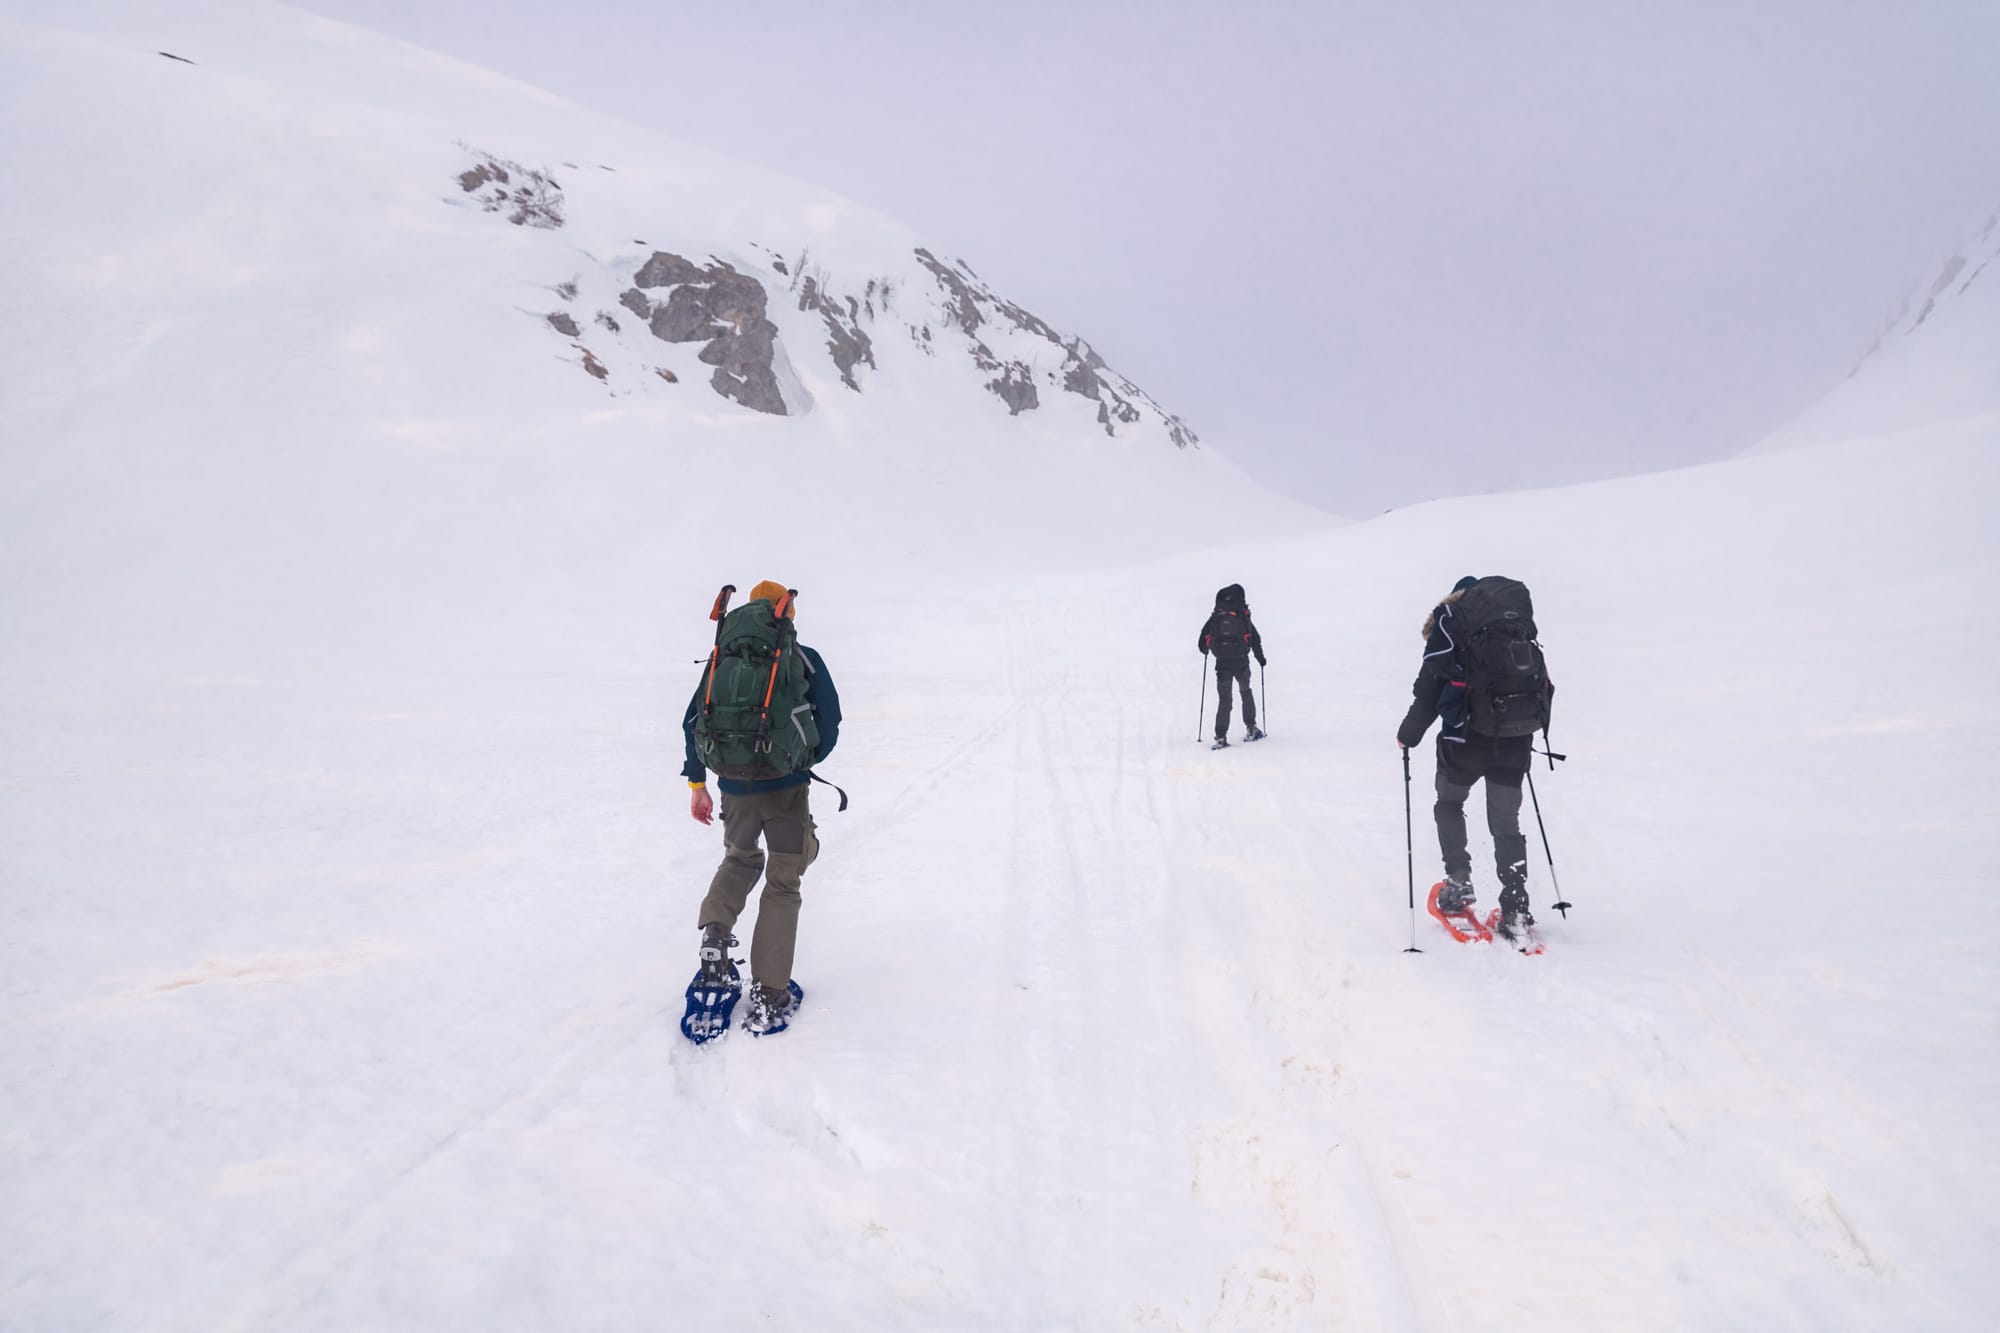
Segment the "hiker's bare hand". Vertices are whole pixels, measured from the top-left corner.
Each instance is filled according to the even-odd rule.
[[[711,823],[713,811],[713,800],[705,787],[691,788],[690,811],[692,818],[705,826]]]

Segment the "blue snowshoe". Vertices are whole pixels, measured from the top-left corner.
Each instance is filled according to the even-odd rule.
[[[728,1029],[735,1006],[741,996],[743,987],[737,963],[728,957],[728,950],[738,942],[732,936],[705,938],[700,951],[701,963],[686,991],[687,1006],[680,1025],[683,1034],[696,1044],[703,1044],[720,1036]]]

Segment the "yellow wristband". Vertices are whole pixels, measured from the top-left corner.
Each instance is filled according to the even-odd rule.
[[[697,790],[701,790],[705,788],[705,781],[696,781],[690,780],[688,784],[691,789]]]

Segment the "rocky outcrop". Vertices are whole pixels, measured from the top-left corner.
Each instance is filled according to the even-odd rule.
[[[1933,281],[1901,304],[1847,376],[1850,380],[1889,343],[1916,334],[1938,310],[1962,298],[1987,268],[2000,258],[2000,213],[1988,219],[1980,233],[1958,252],[1949,257]]]
[[[752,272],[711,254],[704,263],[635,239],[620,255],[548,287],[573,308],[535,313],[551,330],[572,342],[586,371],[616,395],[645,391],[658,382],[679,383],[677,373],[634,344],[639,335],[615,309],[627,312],[663,343],[699,345],[695,358],[713,369],[707,380],[716,393],[754,411],[788,417],[812,411],[816,375],[792,362],[779,325],[790,331],[792,351],[823,332],[826,355],[847,390],[863,392],[885,346],[901,345],[883,330],[902,328],[922,356],[952,361],[969,355],[981,386],[1016,416],[1066,403],[1070,394],[1091,403],[1098,426],[1111,438],[1161,426],[1178,449],[1197,446],[1193,432],[1112,367],[1081,339],[1066,336],[1023,307],[999,295],[962,260],[944,260],[926,248],[913,248],[915,267],[903,262],[855,287],[840,283],[803,248],[788,256],[753,240],[725,251]],[[564,226],[562,188],[549,173],[467,148],[474,162],[456,178],[470,202],[519,226]],[[780,300],[796,300],[796,313],[781,305],[773,318],[770,283],[783,281]]]
[[[977,331],[984,321],[979,300],[966,278],[955,269],[941,262],[929,251],[920,247],[914,251],[916,257],[932,274],[946,295],[945,310],[952,323],[968,336],[977,338]]]
[[[1034,314],[996,294],[963,262],[948,263],[920,247],[914,255],[937,282],[945,321],[969,337],[973,361],[982,371],[996,372],[985,384],[1016,415],[1041,406],[1033,360],[1046,364],[1060,354],[1059,368],[1045,377],[1063,390],[1096,403],[1098,423],[1110,437],[1141,422],[1149,411],[1159,418],[1177,448],[1195,447],[1199,441],[1190,429],[1123,376],[1114,371],[1080,338],[1068,339]],[[1031,347],[1047,344],[1050,355],[1046,362],[1038,355],[1005,359],[993,349],[996,342],[1019,348],[1024,341]],[[926,325],[912,327],[913,338],[927,351],[932,350],[931,329]]]
[[[1098,403],[1097,419],[1107,433],[1115,436],[1117,424],[1135,424],[1143,418],[1140,408],[1114,385],[1124,385],[1127,390],[1136,393],[1136,387],[1110,370],[1101,357],[1079,337],[1067,345],[1067,357],[1062,372],[1064,389]],[[1161,412],[1178,447],[1187,447],[1193,440],[1179,420]]]
[[[701,267],[682,256],[656,250],[635,276],[634,287],[621,294],[620,304],[647,322],[653,336],[671,343],[705,342],[697,359],[716,368],[710,382],[716,392],[757,411],[784,416],[788,411],[774,368],[776,327],[767,317],[767,293],[762,283],[720,259]]]
[[[802,273],[798,286],[800,310],[818,312],[828,329],[828,350],[847,388],[859,391],[860,387],[855,375],[855,366],[862,364],[875,367],[872,340],[861,327],[862,305],[855,297],[847,297],[844,303],[825,292],[820,276]],[[869,286],[871,297],[876,284],[871,279]]]
[[[1000,368],[1000,375],[986,383],[986,387],[1007,405],[1011,415],[1038,408],[1040,404],[1039,394],[1034,382],[1032,369],[1022,362],[1009,362]]]
[[[551,229],[560,228],[564,223],[564,197],[559,183],[546,173],[488,155],[481,155],[478,163],[458,176],[460,188],[488,212],[504,213],[514,225]]]

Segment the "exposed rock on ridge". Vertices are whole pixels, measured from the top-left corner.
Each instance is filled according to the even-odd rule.
[[[1138,424],[1144,415],[1141,405],[1158,415],[1177,448],[1197,446],[1195,433],[1130,381],[1115,371],[1081,338],[1067,339],[1036,315],[996,294],[964,262],[946,263],[922,247],[913,253],[943,291],[943,312],[950,323],[970,338],[972,359],[980,369],[995,373],[986,386],[1016,414],[1041,406],[1035,382],[1039,377],[1098,404],[1097,420],[1108,436],[1117,437],[1119,427]],[[1045,344],[1062,358],[1055,370],[1036,374],[1045,354],[1038,344]],[[1013,356],[1002,356],[988,341],[1005,341]],[[927,326],[912,332],[923,344],[931,343]]]
[[[514,225],[554,230],[564,225],[564,197],[559,183],[546,173],[488,155],[483,155],[475,165],[459,175],[458,182],[465,193],[474,197],[485,211],[505,213]]]
[[[576,314],[560,310],[540,315],[550,330],[569,340],[584,369],[616,397],[680,383],[689,371],[664,364],[658,344],[701,344],[695,358],[714,369],[708,383],[716,393],[757,412],[786,417],[814,409],[812,367],[787,355],[823,336],[827,356],[845,388],[862,394],[880,357],[900,344],[883,342],[883,327],[901,327],[925,358],[969,357],[981,383],[1014,416],[1046,409],[1068,414],[1067,394],[1092,403],[1097,424],[1112,439],[1161,426],[1178,449],[1199,444],[1188,427],[1113,368],[1083,339],[1065,335],[1029,311],[999,295],[962,260],[947,261],[918,246],[855,286],[841,283],[804,249],[790,256],[749,239],[726,248],[735,264],[712,253],[704,264],[636,239],[633,247],[551,287],[568,304],[591,292]],[[564,226],[562,191],[551,175],[469,148],[474,162],[456,178],[466,201],[520,226],[552,229]],[[614,303],[642,321],[655,340],[628,339],[620,318],[604,307]],[[796,311],[769,304],[779,278]]]
[[[887,286],[876,279],[869,279],[866,288],[866,305],[856,297],[836,298],[825,292],[823,275],[807,271],[802,257],[794,283],[800,310],[817,312],[822,316],[828,331],[828,350],[846,386],[858,392],[861,387],[855,376],[855,366],[865,364],[872,368],[876,365],[871,337],[861,328],[863,317],[873,319],[875,298],[879,286]],[[772,266],[781,274],[788,273],[784,261],[776,258]]]
[[[788,411],[773,365],[777,328],[767,317],[767,295],[762,283],[718,259],[701,268],[682,256],[657,250],[634,277],[634,286],[621,296],[621,304],[646,321],[655,337],[674,344],[707,340],[697,359],[716,368],[710,382],[716,392],[755,410],[782,416]],[[648,291],[665,291],[664,302],[649,298]]]
[[[2000,256],[2000,213],[1989,218],[1978,235],[1947,260],[1936,278],[1918,294],[1922,300],[1906,299],[1849,373],[1850,380],[1881,350],[1893,342],[1911,335],[1923,326],[1941,306],[1960,299]]]

